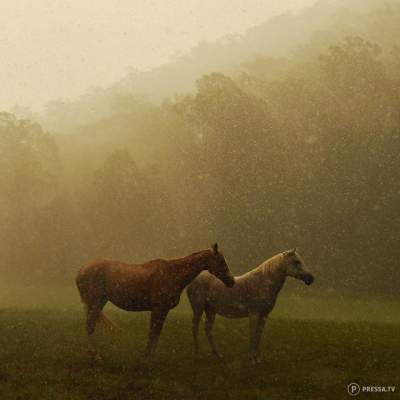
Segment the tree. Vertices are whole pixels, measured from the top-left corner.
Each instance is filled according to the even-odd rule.
[[[32,265],[36,266],[45,262],[41,259],[43,251],[47,244],[42,242],[37,224],[41,210],[54,198],[57,192],[57,177],[59,164],[57,148],[52,137],[43,131],[39,125],[28,120],[20,120],[8,113],[0,113],[0,168],[2,172],[0,180],[0,190],[2,194],[0,202],[0,216],[1,220],[0,243],[5,266],[27,271],[31,270]]]
[[[150,228],[148,224],[152,210],[152,201],[148,183],[138,169],[128,150],[116,150],[106,159],[102,167],[95,172],[92,189],[86,205],[86,211],[89,216],[92,229],[92,237],[95,243],[94,250],[97,254],[121,258],[126,257],[132,257],[136,259],[145,253],[144,248]]]

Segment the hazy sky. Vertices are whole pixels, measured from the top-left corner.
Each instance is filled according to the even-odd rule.
[[[230,33],[241,33],[273,16],[289,10],[295,10],[310,5],[317,0],[33,0],[0,0],[0,111],[16,104],[31,106],[36,109],[51,99],[62,97],[75,97],[84,92],[86,88],[96,85],[106,85],[122,77],[128,66],[147,69],[166,62],[178,51],[188,50],[201,40],[211,41]]]

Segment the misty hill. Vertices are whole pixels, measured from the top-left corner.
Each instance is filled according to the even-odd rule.
[[[202,42],[188,53],[167,64],[146,72],[133,70],[115,86],[125,88],[137,93],[142,93],[158,101],[175,94],[192,90],[196,79],[205,74],[217,71],[233,72],[240,68],[242,63],[255,57],[264,56],[276,58],[288,57],[303,48],[309,41],[321,43],[318,47],[314,49],[314,53],[336,40],[348,35],[360,35],[377,42],[387,44],[393,44],[393,24],[382,23],[374,9],[389,7],[389,3],[400,4],[398,0],[387,2],[376,0],[320,0],[312,7],[307,8],[299,13],[288,13],[274,17],[260,25],[248,30],[245,34],[225,37],[214,43]],[[376,24],[377,30],[371,30],[371,24]]]
[[[118,82],[109,87],[92,89],[79,99],[74,101],[55,101],[48,104],[47,111],[40,121],[45,128],[53,132],[66,133],[76,132],[80,126],[86,125],[108,117],[113,114],[115,103],[119,97],[134,94],[143,95],[155,103],[159,103],[166,98],[193,90],[195,81],[205,74],[218,71],[233,75],[244,69],[243,65],[253,60],[265,57],[276,59],[287,58],[296,55],[296,59],[314,56],[331,44],[345,36],[358,35],[389,49],[398,42],[398,28],[400,21],[400,0],[388,0],[384,2],[377,0],[320,0],[313,6],[305,9],[298,13],[288,13],[272,18],[260,25],[248,30],[245,34],[225,37],[215,43],[205,42],[201,43],[187,53],[177,57],[169,63],[145,72],[132,68],[129,73]]]

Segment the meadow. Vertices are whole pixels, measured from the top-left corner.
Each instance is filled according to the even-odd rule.
[[[3,308],[0,312],[0,400],[48,400],[187,399],[291,399],[323,400],[347,398],[346,385],[354,381],[361,384],[396,385],[399,391],[400,362],[399,322],[395,320],[389,323],[377,311],[374,318],[373,308],[355,303],[352,308],[344,302],[336,304],[336,312],[340,314],[341,306],[343,318],[329,319],[328,310],[335,309],[334,300],[325,303],[325,310],[321,309],[323,302],[310,299],[283,298],[267,324],[263,342],[263,364],[251,367],[248,357],[247,320],[227,320],[220,317],[216,320],[215,337],[224,356],[224,362],[216,361],[209,351],[204,335],[201,335],[202,353],[198,358],[192,354],[191,316],[185,300],[168,318],[154,359],[148,363],[142,356],[147,337],[148,317],[147,313],[126,313],[107,306],[107,313],[124,329],[123,333],[111,335],[99,328],[98,335],[99,346],[105,359],[101,362],[93,365],[87,354],[82,310],[77,305],[67,305],[66,296],[64,304],[51,303],[47,306]],[[388,395],[378,394],[359,395],[369,399],[398,398],[398,393]],[[398,311],[398,303],[387,304],[380,310]],[[303,311],[299,319],[291,310],[296,308]],[[367,309],[372,310],[370,321],[366,321]]]

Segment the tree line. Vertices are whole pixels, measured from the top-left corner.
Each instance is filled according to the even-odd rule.
[[[400,82],[400,52],[397,47],[384,51],[377,45],[354,35],[340,41],[310,59],[279,60],[260,57],[244,65],[241,72],[232,77],[222,73],[208,74],[198,79],[195,92],[171,98],[158,106],[133,95],[115,96],[112,115],[96,123],[83,127],[80,133],[66,137],[45,132],[37,123],[6,113],[0,114],[0,221],[1,274],[11,280],[69,283],[80,265],[89,259],[100,256],[140,262],[149,258],[180,255],[203,248],[218,240],[233,271],[239,274],[280,251],[297,245],[315,273],[322,289],[343,293],[368,293],[374,295],[398,295],[399,218]],[[271,68],[278,69],[282,63],[282,73],[271,78],[266,72]]]

